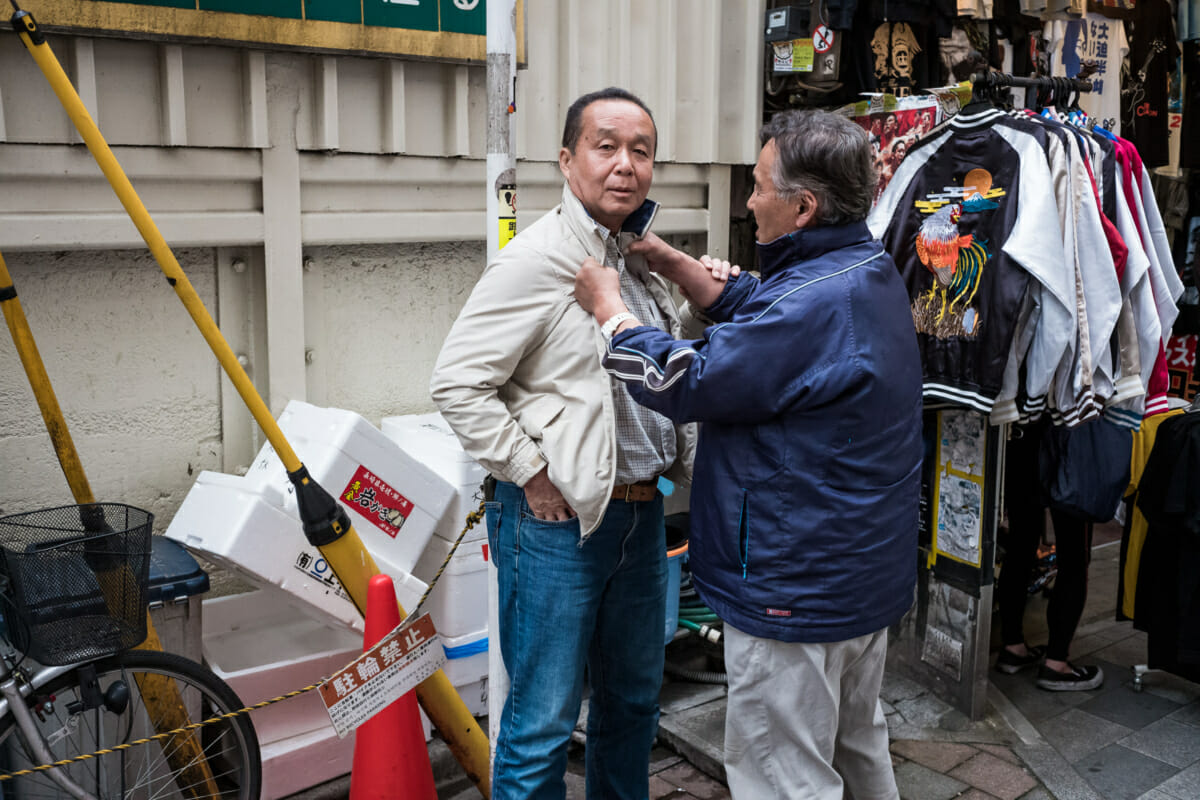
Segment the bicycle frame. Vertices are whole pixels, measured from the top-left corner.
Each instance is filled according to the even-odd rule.
[[[32,714],[24,701],[34,690],[60,676],[78,668],[78,664],[65,666],[43,667],[31,677],[13,663],[10,654],[2,655],[5,673],[0,681],[0,719],[11,714],[16,724],[20,737],[32,755],[44,763],[52,763],[54,759],[34,723]],[[58,769],[47,770],[48,777],[64,791],[78,800],[98,800]]]

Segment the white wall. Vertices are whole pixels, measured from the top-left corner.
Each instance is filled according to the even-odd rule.
[[[427,383],[441,340],[485,264],[484,67],[467,65],[56,35],[50,42],[203,300],[275,414],[292,398],[355,410],[376,423],[383,415],[429,411]],[[149,507],[164,528],[200,469],[239,470],[262,444],[258,432],[16,36],[0,37],[0,245],[96,496]],[[729,165],[754,162],[759,116],[762,2],[526,0],[527,64],[518,77],[519,226],[556,204],[561,185],[555,162],[565,107],[580,93],[616,83],[642,95],[654,110],[661,138],[653,196],[665,204],[655,230],[689,239],[697,249],[723,253],[728,245]],[[27,382],[8,337],[0,334],[0,514],[72,502]]]

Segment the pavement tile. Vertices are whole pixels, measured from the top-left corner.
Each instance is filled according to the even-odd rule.
[[[990,794],[979,789],[973,787],[957,797],[956,800],[996,800],[995,795]]]
[[[1133,629],[1131,622],[1117,622],[1108,617],[1082,624],[1078,627],[1072,641],[1072,651],[1076,643],[1082,637],[1096,637],[1111,643],[1133,636],[1144,636],[1146,635]]]
[[[1166,672],[1158,671],[1153,671],[1143,675],[1142,684],[1145,692],[1186,705],[1194,703],[1200,699],[1200,684],[1194,683],[1183,678]]]
[[[1049,692],[1037,688],[1034,682],[1035,675],[1027,671],[1016,675],[1005,675],[993,671],[990,676],[991,683],[1032,723],[1036,725],[1043,721],[1057,716],[1067,710],[1085,703],[1090,699],[1087,692]]]
[[[1039,786],[1021,797],[1020,800],[1056,800],[1045,788]]]
[[[655,746],[650,753],[650,761],[649,770],[650,774],[654,774],[681,762],[683,760],[681,756],[661,746]]]
[[[654,777],[669,786],[682,789],[699,800],[729,800],[731,795],[727,788],[703,773],[687,762],[683,762],[658,773]]]
[[[977,747],[981,750],[989,753],[996,757],[1014,764],[1023,766],[1019,757],[1013,752],[1011,748],[1002,745],[986,744],[978,744]]]
[[[1200,726],[1200,702],[1193,702],[1169,714],[1167,718],[1175,721],[1194,726]]]
[[[949,772],[953,768],[977,754],[978,750],[970,745],[931,741],[902,740],[891,742],[891,752],[941,773]]]
[[[1137,800],[1178,800],[1178,799],[1157,790],[1157,789],[1153,789],[1137,798]]]
[[[908,723],[922,727],[936,727],[939,721],[952,709],[950,705],[929,693],[920,696],[903,700],[895,704],[896,709]]]
[[[936,772],[914,762],[906,762],[896,769],[895,776],[900,795],[902,800],[950,800],[969,788],[967,784]]]
[[[1146,641],[1143,637],[1129,636],[1095,652],[1095,656],[1125,669],[1132,676],[1131,669],[1134,665],[1146,663],[1147,657]]]
[[[1067,761],[1073,763],[1120,740],[1132,732],[1128,727],[1097,717],[1077,709],[1073,709],[1038,725],[1038,730],[1050,745],[1054,747]]]
[[[672,681],[663,685],[659,699],[660,710],[664,714],[677,713],[709,702],[724,697],[726,693],[726,687],[722,685],[693,683],[678,681]]]
[[[893,705],[903,700],[914,698],[927,693],[927,689],[914,681],[892,671],[885,671],[882,681],[880,697]]]
[[[1118,741],[1123,746],[1165,762],[1181,770],[1200,761],[1200,729],[1165,717]]]
[[[706,773],[724,779],[723,753],[726,701],[722,699],[660,717],[658,736],[660,742],[681,755]]]
[[[1079,706],[1080,710],[1125,726],[1133,730],[1138,730],[1180,708],[1180,704],[1146,692],[1135,692],[1125,686],[1118,690],[1102,693]]]
[[[1098,634],[1080,636],[1078,632],[1071,642],[1070,649],[1070,658],[1079,661],[1086,660],[1091,655],[1113,644],[1114,639]]]
[[[1163,790],[1161,784],[1176,775],[1176,769],[1169,764],[1125,748],[1117,744],[1113,744],[1075,763],[1075,769],[1107,800],[1134,800],[1154,787]],[[1188,798],[1194,798],[1199,795],[1193,794]]]
[[[964,763],[951,770],[949,776],[991,793],[1002,800],[1015,800],[1036,786],[1038,782],[1021,766],[1012,764],[987,753],[981,752]]]
[[[1200,765],[1195,765],[1180,772],[1174,776],[1164,781],[1155,788],[1159,791],[1164,793],[1174,800],[1194,800],[1200,796]]]

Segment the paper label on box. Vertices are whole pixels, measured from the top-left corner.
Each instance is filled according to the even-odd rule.
[[[360,464],[341,494],[341,499],[354,510],[372,523],[390,537],[395,538],[414,507],[413,503],[377,476]]]
[[[350,597],[341,584],[328,561],[317,550],[303,550],[298,553],[293,565],[305,575],[318,581],[330,592],[344,600],[351,601]]]
[[[342,738],[429,677],[446,662],[445,653],[430,616],[425,614],[410,624],[401,624],[361,656],[321,684],[319,691],[338,736]]]

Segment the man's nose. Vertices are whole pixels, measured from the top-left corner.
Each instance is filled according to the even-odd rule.
[[[632,171],[632,159],[629,150],[625,148],[619,148],[617,153],[615,169],[627,172]]]

